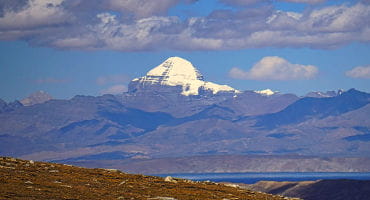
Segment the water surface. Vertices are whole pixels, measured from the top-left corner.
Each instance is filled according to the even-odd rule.
[[[193,174],[189,173],[169,174],[156,174],[156,176],[160,176],[162,177],[169,176],[199,181],[204,181],[209,180],[215,182],[224,182],[243,183],[252,184],[262,180],[269,181],[311,181],[327,179],[342,179],[365,180],[370,180],[370,172],[315,172],[260,172],[252,172],[250,173],[211,173]]]

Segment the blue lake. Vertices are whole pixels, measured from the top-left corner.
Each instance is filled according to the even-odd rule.
[[[267,173],[213,173],[191,174],[158,174],[154,175],[163,177],[170,176],[174,177],[187,179],[200,181],[204,181],[209,180],[215,182],[224,182],[243,183],[250,184],[255,183],[259,181],[265,180],[270,181],[310,181],[326,179],[343,179],[366,180],[370,180],[370,172],[363,173],[351,172],[347,173],[347,172],[290,172],[271,172]]]

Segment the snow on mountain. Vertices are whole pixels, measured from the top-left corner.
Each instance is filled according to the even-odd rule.
[[[345,91],[341,89],[337,90],[339,91],[332,91],[322,92],[318,91],[310,92],[304,96],[307,97],[321,98],[334,97],[340,95]]]
[[[47,93],[43,91],[38,91],[34,93],[33,93],[27,97],[20,101],[24,106],[29,106],[46,102],[47,101],[52,99],[53,97]]]
[[[267,96],[273,95],[279,92],[277,91],[273,91],[270,89],[267,89],[263,90],[258,90],[253,92],[258,93],[262,95]]]
[[[186,96],[199,94],[199,89],[202,89],[212,91],[213,95],[219,92],[225,92],[240,93],[239,91],[229,86],[225,85],[221,85],[214,83],[205,81],[201,73],[188,61],[179,57],[170,57],[165,61],[161,64],[151,70],[143,77],[133,79],[132,82],[139,82],[142,86],[149,85],[155,85],[178,86],[182,86],[182,90],[181,94]]]

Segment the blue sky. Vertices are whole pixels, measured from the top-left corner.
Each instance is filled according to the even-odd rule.
[[[123,92],[131,79],[141,76],[171,56],[180,56],[192,62],[201,72],[208,81],[229,85],[239,90],[259,90],[268,88],[286,93],[304,94],[310,91],[321,91],[356,88],[370,93],[370,1],[318,0],[216,0],[212,1],[176,0],[108,0],[103,2],[95,0],[5,0],[0,2],[0,98],[8,101],[19,100],[38,90],[44,90],[56,98],[70,98],[77,94],[94,95]]]

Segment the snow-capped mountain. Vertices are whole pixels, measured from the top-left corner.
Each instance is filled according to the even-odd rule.
[[[307,93],[305,96],[306,97],[322,98],[333,97],[337,96],[343,93],[345,91],[341,89],[337,90],[339,91],[328,91],[324,92],[316,91]]]
[[[199,90],[203,90],[210,91],[214,94],[221,92],[241,93],[239,91],[229,86],[225,85],[221,85],[214,83],[205,81],[201,73],[188,61],[182,58],[178,57],[170,57],[165,61],[161,64],[149,71],[145,76],[133,79],[130,85],[142,87],[154,85],[171,86],[181,86],[182,89],[181,94],[186,96],[199,94]],[[130,90],[133,90],[132,86]]]
[[[267,89],[263,90],[257,90],[253,92],[258,93],[262,95],[267,96],[273,95],[279,93],[278,91],[273,91],[270,89]]]
[[[284,108],[299,98],[294,95],[275,95],[278,91],[273,91],[269,89],[258,91],[246,91],[242,92],[226,85],[221,85],[206,81],[198,69],[192,65],[189,61],[178,57],[170,57],[161,64],[151,70],[143,77],[133,79],[129,84],[127,93],[123,93],[120,97],[125,105],[134,108],[152,112],[158,111],[168,113],[176,117],[182,117],[194,115],[210,106],[216,105],[230,107],[232,108],[234,117],[241,115],[245,116],[249,115],[276,112]]]
[[[16,100],[12,102],[10,102],[8,103],[1,99],[0,100],[0,113],[5,112],[13,111],[14,110],[23,106],[23,104]]]
[[[20,102],[25,106],[29,106],[46,102],[47,101],[52,99],[53,97],[47,93],[43,91],[38,91],[36,92],[31,94],[27,97],[21,100]]]

